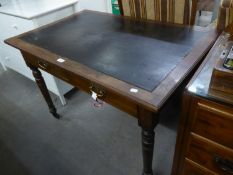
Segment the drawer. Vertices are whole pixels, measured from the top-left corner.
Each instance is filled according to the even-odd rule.
[[[92,91],[96,92],[99,98],[100,99],[136,117],[137,117],[137,104],[131,100],[128,99],[123,96],[101,86],[97,84],[92,82],[89,80],[75,74],[66,69],[61,65],[60,67],[56,64],[45,61],[27,53],[22,53],[24,56],[25,60],[27,64],[32,65],[41,69],[51,74],[68,83],[88,93],[92,93],[90,92]],[[69,65],[64,66],[67,67],[71,65]],[[65,63],[67,62],[63,63],[61,64],[67,64]]]
[[[190,142],[188,151],[186,155],[187,158],[196,163],[218,174],[231,175],[232,175],[233,171],[233,150],[216,143],[197,135],[193,133],[192,133],[190,138]]]
[[[33,21],[21,18],[15,17],[10,15],[0,14],[1,27],[0,38],[2,40],[4,40],[10,37],[12,37],[20,34],[33,29],[35,28],[33,22]]]
[[[185,175],[217,175],[217,174],[207,169],[192,161],[188,159],[185,159],[184,167],[183,170],[182,174]]]
[[[211,102],[200,100],[197,104],[197,108],[195,116],[195,121],[192,127],[192,132],[214,141],[218,143],[233,149],[233,109],[229,107],[224,106]]]
[[[5,66],[14,70],[27,77],[31,77],[31,71],[28,70],[27,66],[26,66],[23,58],[21,54],[19,53],[21,52],[12,52],[4,50],[3,51],[0,47],[0,56]]]

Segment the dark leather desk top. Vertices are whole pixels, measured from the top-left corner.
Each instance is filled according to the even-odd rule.
[[[87,66],[93,69],[121,80],[133,85],[152,92],[159,84],[176,66],[189,52],[192,48],[206,33],[195,31],[191,28],[169,26],[153,23],[134,21],[109,15],[87,11],[42,29],[23,35],[21,39],[27,42],[43,48],[63,57],[71,59]]]

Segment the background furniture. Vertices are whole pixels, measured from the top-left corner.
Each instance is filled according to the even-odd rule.
[[[112,11],[111,0],[78,0],[78,5],[77,7],[78,11],[84,10],[84,9],[97,11],[104,12],[112,13]]]
[[[119,5],[121,12],[121,14],[125,16],[129,16],[133,18],[151,20],[159,21],[167,23],[188,24],[189,24],[193,25],[195,20],[195,14],[189,11],[194,12],[195,10],[191,8],[192,2],[189,0],[174,1],[166,0],[161,1],[159,0],[145,0],[147,1],[141,0],[119,0]]]
[[[216,0],[197,0],[197,10],[202,11],[213,11],[215,3]]]
[[[182,111],[178,133],[175,155],[173,165],[173,175],[211,175],[222,174],[227,175],[233,173],[233,99],[231,95],[220,92],[214,92],[209,89],[212,71],[216,63],[216,60],[220,58],[227,45],[232,45],[232,34],[229,39],[229,35],[224,32],[219,38],[196,73],[186,89],[183,96]],[[232,31],[232,28],[227,28],[231,31]]]
[[[189,23],[202,26],[207,26],[211,23],[216,20],[219,7],[220,0],[192,0],[191,3],[191,13],[192,15],[191,22]],[[202,12],[203,10],[203,14]]]
[[[118,5],[118,0],[111,0],[112,4],[112,13],[116,15],[120,15],[121,11],[120,13],[119,3]]]
[[[219,9],[220,0],[196,0],[198,1],[197,4],[197,10],[199,11],[199,15],[201,15],[201,12],[204,11],[208,11],[213,12],[212,15],[211,23],[212,22],[217,18],[218,9]]]
[[[58,20],[73,14],[76,10],[76,6],[77,0],[71,0],[64,2],[57,0],[55,1],[14,1],[10,2],[10,1],[0,8],[0,20],[1,24],[0,41],[0,61],[5,70],[9,68],[14,70],[30,79],[34,80],[31,71],[26,66],[20,52],[14,48],[10,47],[4,43],[5,39],[25,32],[42,26],[47,24]],[[66,103],[64,96],[65,93],[72,89],[72,86],[42,71],[42,73],[48,86],[49,90],[58,96],[62,104],[65,105]]]
[[[222,30],[226,28],[229,25],[233,23],[233,0],[221,0],[221,3],[219,8],[218,19],[217,25],[218,29]]]
[[[213,22],[214,21],[217,19],[219,9],[220,3],[221,0],[215,0],[215,5],[214,6],[213,13],[211,21]]]

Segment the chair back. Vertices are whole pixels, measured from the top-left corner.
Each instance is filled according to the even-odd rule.
[[[160,22],[167,23],[184,24],[193,25],[195,21],[196,9],[193,8],[196,7],[196,0],[118,0],[119,5],[121,13],[121,15],[130,17],[135,19],[152,20],[158,21]]]
[[[233,0],[221,0],[221,1],[218,14],[217,27],[218,29],[223,30],[229,25],[233,23]]]

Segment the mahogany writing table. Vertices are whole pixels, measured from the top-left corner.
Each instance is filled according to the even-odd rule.
[[[32,71],[36,81],[49,107],[50,111],[55,117],[59,118],[40,72],[39,68],[69,83],[86,92],[90,93],[94,91],[100,99],[130,114],[136,118],[142,129],[143,175],[152,175],[152,162],[154,142],[154,129],[159,120],[158,119],[160,109],[171,95],[187,76],[202,59],[214,42],[218,34],[214,29],[210,30],[204,30],[200,28],[177,25],[164,24],[148,21],[133,20],[129,18],[110,15],[108,14],[90,11],[83,11],[57,22],[9,39],[4,42],[20,50],[28,66]]]

